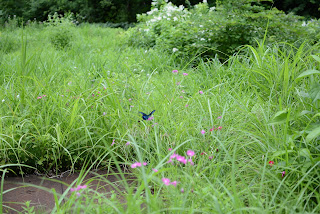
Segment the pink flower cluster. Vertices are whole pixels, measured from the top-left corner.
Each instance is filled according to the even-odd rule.
[[[76,192],[77,196],[79,197],[81,195],[80,192],[77,192],[82,189],[86,189],[87,187],[87,185],[82,185],[84,186],[80,185],[79,185],[75,188],[71,188],[70,191],[72,192]]]
[[[37,97],[37,99],[41,99],[47,96],[48,95],[44,95]]]
[[[144,163],[138,162],[134,163],[131,165],[131,168],[141,167],[142,165],[146,166],[147,164],[147,162],[142,162]]]
[[[173,159],[175,159],[180,162],[184,164],[187,164],[189,162],[191,165],[195,165],[194,164],[191,158],[193,155],[194,157],[194,151],[190,150],[187,151],[187,156],[191,157],[189,159],[186,159],[186,157],[182,156],[179,155],[174,153],[174,154],[171,155],[169,161],[166,163],[172,163],[173,161]]]
[[[222,126],[220,126],[217,128],[214,127],[210,129],[210,131],[217,130],[221,130],[222,128]]]
[[[162,178],[162,182],[165,183],[163,184],[167,186],[172,185],[176,187],[176,186],[178,182],[177,181],[173,181],[171,182],[169,178]]]

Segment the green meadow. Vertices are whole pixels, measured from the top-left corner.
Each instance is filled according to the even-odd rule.
[[[262,40],[256,41],[255,45],[244,45],[228,59],[220,59],[217,55],[210,58],[200,58],[197,54],[187,57],[149,47],[130,45],[126,30],[86,24],[71,27],[65,32],[52,26],[32,23],[24,27],[2,28],[0,38],[0,152],[2,187],[5,175],[23,176],[34,172],[59,174],[67,170],[80,171],[83,176],[90,170],[105,169],[121,178],[125,191],[116,191],[106,194],[86,188],[60,195],[53,190],[56,205],[51,213],[277,213],[320,213],[320,208],[320,116],[320,51],[318,43],[302,42],[298,45],[278,41],[268,45]],[[81,176],[68,190],[81,184],[90,187],[90,181],[83,184]],[[148,114],[155,110],[148,120],[143,120],[141,112]],[[129,174],[134,177],[133,182],[128,182],[123,174]],[[36,212],[30,206],[25,213]],[[70,37],[60,36],[69,33]]]

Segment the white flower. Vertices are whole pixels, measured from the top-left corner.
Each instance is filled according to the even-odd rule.
[[[180,9],[182,11],[184,8],[183,4],[182,6],[181,4],[179,7],[179,11]]]
[[[173,21],[177,21],[178,19],[179,18],[175,17],[174,16]]]
[[[5,102],[5,98],[4,100],[3,98],[2,103]]]
[[[200,41],[205,41],[205,39],[203,38],[201,38]]]
[[[172,49],[173,53],[178,51],[178,49],[176,48],[174,48]]]
[[[145,32],[147,32],[151,30],[147,28],[148,29],[144,29]]]
[[[204,25],[200,25],[198,26],[202,28],[203,26]]]
[[[168,18],[166,19],[170,21],[172,19]]]
[[[207,0],[203,0],[203,3],[207,3]]]
[[[18,100],[20,97],[19,93],[17,96]]]

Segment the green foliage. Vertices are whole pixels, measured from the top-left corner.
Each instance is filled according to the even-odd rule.
[[[320,25],[318,21],[308,24],[303,24],[300,17],[289,14],[287,15],[277,9],[267,10],[260,6],[251,6],[251,1],[241,1],[237,3],[228,1],[211,8],[205,3],[198,3],[193,9],[188,10],[182,6],[178,7],[170,3],[155,4],[152,10],[137,17],[140,24],[136,27],[128,31],[128,42],[132,45],[141,45],[145,47],[155,47],[176,55],[180,57],[191,56],[205,52],[202,56],[213,56],[218,53],[222,59],[238,51],[240,46],[248,44],[254,45],[257,40],[263,40],[267,31],[267,37],[266,44],[271,44],[276,41],[283,41],[292,43],[301,40],[307,39],[313,41],[319,41],[319,30]]]
[[[5,32],[0,33],[0,52],[7,53],[9,53],[15,51],[19,48],[19,42],[13,33],[5,31]]]
[[[55,48],[59,49],[63,49],[70,46],[74,35],[72,30],[74,26],[72,16],[73,18],[73,14],[66,14],[65,16],[57,14],[56,12],[53,16],[49,15],[46,24],[50,30],[50,34],[49,37],[50,41]]]

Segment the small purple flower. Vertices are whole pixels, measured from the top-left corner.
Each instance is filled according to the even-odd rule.
[[[173,70],[172,73],[178,73],[178,70]]]
[[[199,91],[199,94],[203,94],[203,91]]]
[[[205,130],[201,130],[201,134],[205,135],[204,134],[206,133]]]
[[[188,73],[183,73],[184,76],[188,76]]]

